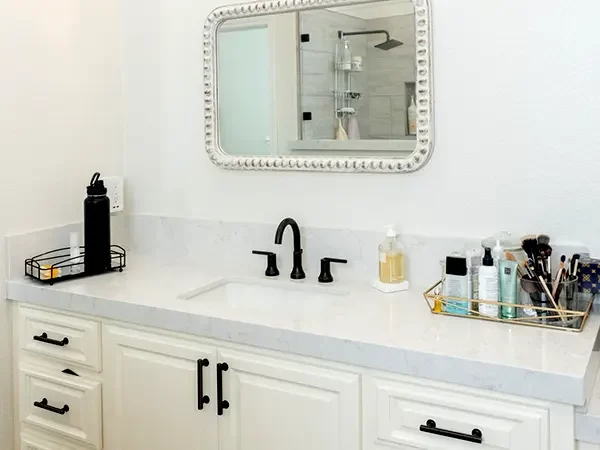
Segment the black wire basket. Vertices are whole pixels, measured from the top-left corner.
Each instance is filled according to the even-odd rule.
[[[91,276],[85,272],[84,258],[85,252],[85,247],[80,245],[80,255],[75,257],[71,257],[70,252],[70,247],[57,249],[34,256],[25,260],[25,275],[44,283],[52,285],[56,282]],[[126,265],[126,250],[122,247],[118,245],[111,245],[111,266],[105,272],[117,271],[122,272]]]

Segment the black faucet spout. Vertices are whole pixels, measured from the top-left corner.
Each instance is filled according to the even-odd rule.
[[[293,269],[291,275],[291,279],[304,279],[306,276],[302,267],[302,255],[303,251],[301,247],[301,234],[299,226],[295,220],[291,218],[285,218],[278,226],[275,236],[275,244],[282,245],[283,235],[285,230],[289,225],[292,230],[294,241],[293,264]]]

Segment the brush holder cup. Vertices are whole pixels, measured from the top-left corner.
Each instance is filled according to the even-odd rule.
[[[567,280],[557,283],[545,281],[545,282],[528,278],[519,278],[519,304],[535,306],[535,309],[522,309],[519,316],[526,317],[529,312],[532,321],[537,321],[542,324],[550,324],[568,327],[578,328],[578,322],[582,320],[581,316],[573,315],[573,312],[581,311],[585,311],[589,304],[577,295],[578,280],[576,276]]]

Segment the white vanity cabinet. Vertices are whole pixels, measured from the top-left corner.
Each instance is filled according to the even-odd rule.
[[[229,404],[229,408],[223,412],[219,422],[219,439],[222,450],[307,450],[360,450],[360,379],[358,374],[329,369],[303,362],[301,358],[295,361],[253,353],[224,349],[219,351],[219,362],[227,365],[227,371],[222,372],[223,384],[223,397]]]
[[[160,333],[151,333],[114,325],[105,325],[103,336],[103,351],[105,386],[104,416],[105,450],[164,450],[174,448],[228,450],[303,449],[322,450],[358,450],[360,445],[360,397],[359,376],[265,356],[258,353],[234,351]]]
[[[206,450],[379,450],[388,449],[467,450],[472,448],[514,450],[574,450],[574,407],[506,395],[267,350],[106,320],[15,304],[15,357],[17,450],[160,450],[183,449]],[[53,410],[34,405],[44,399]],[[597,450],[582,443],[577,450]],[[481,436],[481,443],[468,442],[473,437]]]
[[[217,450],[217,417],[215,411],[215,382],[216,348],[200,344],[192,340],[187,340],[110,325],[105,325],[103,332],[103,353],[105,386],[104,407],[105,450],[153,450],[180,449]],[[209,365],[204,367],[205,359]]]

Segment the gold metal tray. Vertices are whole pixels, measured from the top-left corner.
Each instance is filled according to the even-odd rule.
[[[531,326],[575,332],[582,332],[593,306],[594,294],[587,294],[577,293],[576,298],[573,302],[576,307],[572,309],[567,309],[559,305],[559,309],[535,306],[531,304],[513,304],[480,300],[475,300],[441,295],[435,293],[437,288],[441,291],[442,282],[441,280],[424,292],[425,301],[433,314],[488,321]],[[475,309],[465,308],[455,305],[454,308],[465,310],[465,314],[460,314],[445,312],[445,308],[449,300],[454,300],[488,304],[494,304],[516,308],[516,318],[509,319],[481,316]],[[536,314],[533,318],[532,313]]]

